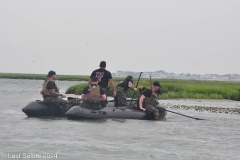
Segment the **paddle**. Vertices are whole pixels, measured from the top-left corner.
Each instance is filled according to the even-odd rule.
[[[186,117],[191,118],[197,120],[204,120],[206,119],[196,118],[182,114],[168,110],[166,110],[166,111],[176,114]]]
[[[150,89],[152,87],[152,83],[151,76],[150,74]]]
[[[141,77],[142,71],[139,76],[138,81],[136,85],[136,89],[138,87],[139,81]],[[135,90],[134,92],[131,100],[130,107],[132,104],[132,102],[135,94]]]

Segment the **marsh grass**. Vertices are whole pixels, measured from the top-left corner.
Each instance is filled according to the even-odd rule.
[[[162,87],[161,91],[162,93],[157,97],[161,99],[180,98],[206,99],[221,99],[236,100],[240,100],[240,82],[213,81],[208,81],[188,80],[166,79],[152,79],[152,81],[160,81]],[[32,74],[10,73],[0,73],[0,78],[23,79],[37,79],[42,80],[46,79],[46,74]],[[88,81],[90,76],[75,75],[57,75],[57,80],[76,81]],[[84,87],[86,87],[88,83],[84,83],[68,88],[67,93],[81,94]],[[146,78],[142,78],[140,81],[139,86],[144,86],[150,88],[150,80]],[[122,77],[114,77],[115,85],[116,85],[121,81],[125,79]],[[129,98],[133,93],[130,89],[127,94]],[[135,97],[140,96],[139,92],[136,92]],[[137,77],[134,81],[134,85],[136,85]],[[112,91],[110,90],[108,95],[112,95]]]
[[[161,94],[157,97],[161,99],[182,98],[203,99],[221,99],[236,100],[240,100],[240,83],[238,82],[231,82],[209,81],[200,81],[180,80],[158,79],[153,79],[154,81],[156,80],[160,81],[162,87],[161,90]],[[82,84],[74,86],[73,86],[68,89],[67,92],[71,93],[80,94],[82,93],[83,88],[87,86],[87,84]],[[140,81],[139,86],[144,86],[150,88],[150,82],[148,82],[144,79]],[[132,97],[133,92],[130,89],[127,93],[127,97]],[[135,98],[140,96],[140,93],[136,91]],[[113,94],[110,88],[109,96]],[[135,85],[137,80],[135,78]],[[115,85],[118,84],[116,81]]]

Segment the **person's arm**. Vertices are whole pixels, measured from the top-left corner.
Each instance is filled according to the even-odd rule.
[[[130,80],[128,83],[128,87],[136,92],[137,90],[137,88],[134,88],[133,84]]]
[[[54,96],[58,97],[56,96],[63,96],[61,97],[66,98],[66,95],[65,94],[61,94],[55,91],[55,89],[51,89],[49,90],[51,95]]]
[[[52,96],[61,96],[63,95],[55,91],[55,89],[51,89],[49,90]]]
[[[101,101],[106,101],[106,94],[101,95],[102,98]]]
[[[116,92],[113,79],[109,79],[109,82],[111,87],[113,91],[114,96],[116,96]]]
[[[146,97],[143,95],[142,94],[139,100],[139,108],[144,111],[146,111],[143,107],[143,101]]]
[[[61,94],[57,92],[56,91],[56,87],[57,87],[55,83],[54,82],[50,82],[47,84],[47,88],[50,92],[51,96],[57,96],[55,97],[60,96],[62,96],[64,98],[67,96],[65,94]]]
[[[87,99],[84,98],[86,98],[86,94],[90,93],[88,91],[89,87],[85,87],[82,92],[81,97],[82,102],[83,102]]]
[[[85,94],[82,94],[81,97],[82,102],[86,101],[85,100],[85,96],[86,98]]]

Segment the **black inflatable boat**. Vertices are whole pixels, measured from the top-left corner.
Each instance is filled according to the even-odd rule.
[[[22,110],[28,117],[36,117],[53,116],[60,117],[65,116],[65,113],[69,110],[64,108],[63,108],[57,105],[51,104],[46,103],[40,100],[35,100],[37,101],[33,101],[27,104]],[[109,106],[114,107],[114,101],[112,100],[110,100],[108,104]],[[128,99],[128,104],[130,104],[130,99]],[[68,98],[68,100],[71,100],[73,98]],[[133,104],[135,102],[136,100],[133,100]]]
[[[108,102],[108,106],[101,110],[92,110],[88,108],[81,106],[75,106],[68,110],[69,109],[62,108],[59,106],[51,104],[48,104],[42,101],[36,100],[38,101],[33,101],[28,104],[21,110],[29,117],[35,117],[54,116],[59,117],[66,116],[70,119],[98,119],[107,118],[128,119],[134,119],[145,120],[149,120],[153,119],[153,115],[150,115],[143,111],[135,107],[128,107],[124,106],[114,107],[114,101],[112,100]],[[167,113],[166,110],[163,114],[162,112],[160,119],[164,119]],[[127,99],[129,105],[130,103],[131,99]],[[136,100],[133,100],[133,104],[136,103]]]
[[[38,101],[33,101],[27,104],[22,110],[28,117],[35,117],[52,116],[60,117],[64,116],[68,109],[61,108],[60,106],[51,104],[48,104],[42,101],[36,100]]]
[[[107,118],[128,119],[132,119],[147,120],[151,120],[153,119],[153,115],[150,115],[146,113],[147,112],[141,110],[136,107],[125,107],[127,106],[114,107],[113,102],[109,102],[108,105],[108,107],[103,108],[105,109],[97,110],[92,110],[86,107],[80,106],[75,106],[73,107],[68,111],[64,114],[70,119],[98,119]],[[160,119],[163,120],[164,120],[167,113],[165,109],[163,114],[162,112]]]

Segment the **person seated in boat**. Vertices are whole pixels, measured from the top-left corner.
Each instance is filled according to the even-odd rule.
[[[99,110],[103,108],[104,107],[106,107],[107,103],[106,98],[106,94],[103,89],[98,84],[98,78],[96,76],[92,76],[94,77],[91,77],[90,85],[84,88],[84,89],[81,96],[82,101],[82,105],[88,107],[92,109]]]
[[[131,90],[137,91],[137,88],[134,88],[133,85],[133,77],[131,76],[127,76],[125,80],[120,82],[117,86],[116,89],[116,96],[114,97],[115,101],[115,105],[116,107],[119,106],[127,106],[127,90],[129,89],[133,89]]]
[[[149,114],[153,114],[154,118],[154,120],[162,120],[162,117],[164,117],[166,109],[157,105],[160,103],[157,100],[157,96],[160,92],[161,85],[160,84],[158,81],[154,81],[151,87],[151,89],[148,89],[144,87],[140,87],[139,90],[141,94],[140,98],[138,100],[138,106],[141,110],[145,111]]]
[[[56,84],[54,80],[56,79],[56,72],[51,70],[51,71],[48,72],[47,78],[44,82],[43,84],[42,91],[40,92],[43,97],[43,101],[47,103],[52,103],[60,106],[64,108],[66,108],[67,104],[67,101],[64,100],[58,97],[60,97],[65,98],[66,96],[65,94],[61,94],[59,93],[59,89]]]

